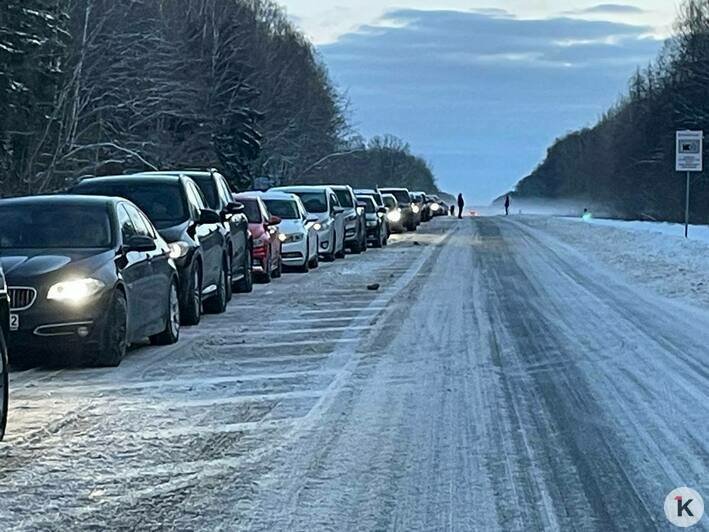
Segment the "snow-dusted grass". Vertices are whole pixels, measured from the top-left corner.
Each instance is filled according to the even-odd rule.
[[[690,227],[690,240],[684,238],[682,225],[650,222],[631,222],[597,219],[587,222],[573,218],[523,216],[512,218],[532,228],[541,230],[580,250],[591,259],[599,259],[627,277],[635,284],[649,288],[662,295],[705,308],[709,308],[709,228],[702,226]]]

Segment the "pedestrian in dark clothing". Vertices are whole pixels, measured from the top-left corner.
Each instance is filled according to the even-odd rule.
[[[455,206],[453,203],[450,207],[450,215],[453,216],[455,215]]]
[[[510,200],[510,196],[508,194],[506,197],[504,207],[505,205],[505,210],[506,216],[509,215]]]
[[[458,207],[458,218],[462,220],[462,214],[464,206],[464,201],[462,193],[459,193],[457,201]]]

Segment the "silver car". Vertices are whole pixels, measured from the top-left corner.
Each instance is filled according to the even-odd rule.
[[[345,210],[340,204],[335,192],[329,186],[289,186],[272,188],[269,192],[279,191],[295,194],[300,198],[308,214],[318,219],[314,227],[318,233],[319,253],[324,260],[331,261],[345,256]]]

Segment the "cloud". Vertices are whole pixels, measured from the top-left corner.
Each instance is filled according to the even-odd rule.
[[[584,9],[571,11],[567,11],[566,14],[574,15],[593,14],[641,14],[646,13],[646,11],[636,6],[624,4],[600,4]]]
[[[506,190],[537,164],[551,141],[568,130],[589,124],[614,102],[638,64],[646,64],[662,44],[650,36],[652,27],[566,17],[528,20],[500,10],[494,12],[402,9],[389,12],[377,23],[340,37],[337,42],[320,47],[334,78],[349,94],[355,109],[355,122],[361,125],[365,134],[389,132],[402,136],[433,162],[443,186],[455,191],[463,190],[472,198],[489,199]]]

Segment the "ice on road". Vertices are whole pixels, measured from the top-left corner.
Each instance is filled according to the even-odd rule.
[[[670,490],[685,485],[709,495],[708,363],[709,314],[663,297],[587,250],[576,247],[532,220],[493,217],[435,220],[415,234],[401,237],[388,249],[371,251],[305,275],[288,275],[279,283],[256,287],[254,294],[236,297],[227,314],[209,318],[173,348],[137,348],[118,370],[35,370],[13,374],[9,437],[0,447],[0,521],[5,529],[28,530],[104,529],[291,530],[667,530],[663,502]],[[381,284],[378,292],[365,289],[372,282]]]

